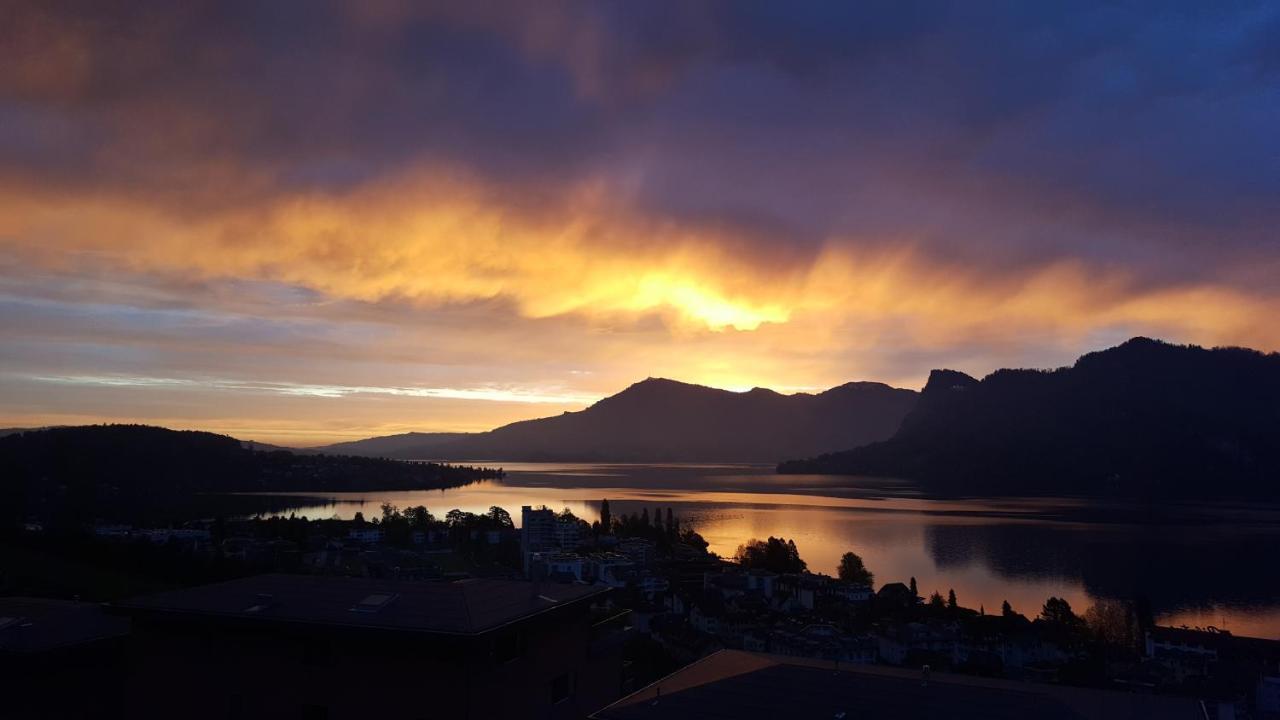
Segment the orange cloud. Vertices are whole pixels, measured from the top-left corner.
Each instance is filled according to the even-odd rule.
[[[768,336],[821,351],[850,344],[836,334],[852,327],[866,333],[891,332],[923,347],[942,347],[974,337],[1040,331],[1076,336],[1112,326],[1145,330],[1194,341],[1276,347],[1280,334],[1267,319],[1277,310],[1277,300],[1209,284],[1140,288],[1121,271],[1106,271],[1064,261],[1005,274],[937,263],[911,249],[910,238],[897,241],[895,251],[859,252],[856,239],[834,239],[814,257],[780,266],[751,256],[722,232],[652,220],[619,207],[586,188],[538,208],[514,206],[455,175],[407,179],[343,196],[297,195],[230,212],[185,215],[134,200],[108,196],[27,196],[9,192],[0,197],[0,242],[31,263],[65,267],[79,263],[198,278],[251,278],[308,287],[333,297],[377,302],[392,299],[428,306],[496,299],[512,303],[520,315],[533,319],[574,314],[609,325],[659,314],[676,334],[759,331],[766,326],[780,326]]]

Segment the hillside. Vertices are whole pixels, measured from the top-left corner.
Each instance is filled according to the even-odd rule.
[[[77,521],[149,515],[202,493],[393,490],[445,488],[499,475],[496,471],[422,463],[407,463],[358,457],[295,454],[282,451],[255,452],[233,437],[204,432],[180,431],[138,425],[102,425],[27,431],[0,437],[0,502],[6,514],[47,520],[58,517]]]
[[[784,395],[761,388],[739,393],[651,377],[581,411],[506,425],[491,431],[447,439],[425,434],[419,443],[404,435],[341,444],[343,452],[402,458],[489,460],[652,462],[775,462],[779,459],[854,446],[890,437],[916,401],[918,393],[877,383],[849,383],[821,393]]]
[[[1083,356],[1072,366],[1055,370],[1000,370],[981,380],[954,371],[934,370],[918,404],[891,439],[848,451],[781,463],[779,472],[881,475],[916,479],[941,492],[1060,493],[1086,495],[1280,497],[1280,355],[1236,348],[1206,349],[1135,338],[1119,346]]]
[[[358,456],[415,459],[431,456],[431,449],[466,439],[471,433],[432,433],[410,432],[394,435],[382,436],[306,449],[303,451],[319,451],[330,454],[345,454]]]

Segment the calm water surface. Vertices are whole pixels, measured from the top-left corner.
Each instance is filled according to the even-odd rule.
[[[916,577],[922,595],[954,589],[962,605],[997,611],[1006,598],[1018,611],[1033,617],[1050,594],[1067,598],[1080,613],[1096,598],[1148,597],[1162,623],[1224,627],[1237,634],[1280,639],[1280,507],[1236,504],[1143,504],[1058,498],[929,498],[901,481],[841,476],[778,476],[769,467],[714,465],[638,465],[506,463],[506,479],[441,491],[338,493],[320,497],[297,495],[287,511],[314,517],[376,516],[383,501],[403,507],[425,505],[438,517],[453,508],[482,513],[494,504],[508,509],[518,523],[522,504],[567,508],[588,521],[598,520],[601,498],[608,498],[614,515],[668,507],[709,541],[712,551],[728,557],[747,539],[779,536],[793,539],[811,570],[834,574],[840,555],[852,549],[863,557],[879,584]]]

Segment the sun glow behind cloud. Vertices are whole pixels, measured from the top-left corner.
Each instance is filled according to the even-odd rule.
[[[556,205],[530,209],[505,205],[479,187],[448,180],[412,179],[340,197],[308,195],[284,198],[252,209],[193,216],[172,213],[126,199],[0,197],[0,241],[27,263],[63,269],[83,264],[182,277],[265,280],[310,288],[326,296],[370,302],[397,301],[433,306],[480,301],[510,302],[527,319],[575,314],[610,327],[657,315],[677,334],[757,331],[768,324],[782,327],[778,335],[820,351],[847,343],[829,334],[851,324],[907,336],[923,346],[942,346],[984,329],[1030,330],[1081,335],[1111,326],[1168,333],[1206,343],[1280,344],[1280,333],[1267,320],[1277,299],[1204,283],[1142,287],[1120,272],[1064,260],[1010,274],[993,275],[928,259],[907,238],[892,243],[893,250],[858,251],[838,237],[814,255],[784,264],[732,252],[724,232],[654,222],[583,192],[569,194]],[[803,331],[789,338],[788,327]]]

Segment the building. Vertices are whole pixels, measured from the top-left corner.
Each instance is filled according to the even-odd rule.
[[[919,599],[905,584],[898,582],[884,584],[875,595],[876,602],[886,607],[909,608],[918,603]]]
[[[1166,720],[1203,720],[1200,702],[1187,699],[1025,683],[955,675],[773,656],[725,649],[692,664],[612,704],[591,716],[600,720],[679,720],[709,717],[770,720],[774,718],[888,718],[908,720],[940,718],[998,720],[1133,720],[1155,718]]]
[[[572,551],[580,545],[580,522],[574,517],[562,517],[546,507],[536,508],[529,506],[522,506],[520,537],[524,571],[529,574],[531,557],[535,554],[556,550]]]
[[[1260,715],[1265,718],[1273,718],[1280,717],[1280,668],[1274,668],[1271,674],[1263,674],[1259,679],[1256,691],[1255,706]]]
[[[643,538],[626,538],[618,542],[618,551],[636,564],[643,566],[653,563],[656,559],[656,542]]]
[[[555,540],[554,532],[556,521],[555,513],[549,509],[544,507],[536,509],[530,506],[523,506],[521,514],[521,551],[524,558],[527,573],[530,557],[535,553],[539,553],[560,547]]]
[[[1225,630],[1211,629],[1196,629],[1155,626],[1145,633],[1145,656],[1168,671],[1177,682],[1212,676],[1256,677],[1262,674],[1274,674],[1280,665],[1280,641],[1237,636]]]
[[[0,598],[0,682],[4,690],[0,703],[0,716],[17,720],[32,718],[113,718],[122,715],[121,666],[129,623],[127,619],[106,614],[98,604],[58,600],[18,597]]]
[[[367,544],[375,544],[383,542],[385,535],[384,531],[376,527],[363,526],[365,527],[353,528],[349,529],[348,534],[348,538],[356,542]]]
[[[606,587],[487,579],[452,582],[415,582],[315,576],[263,575],[202,587],[162,593],[113,604],[110,611],[133,621],[126,690],[128,718],[210,718],[263,717],[340,718],[513,717],[580,718],[619,697],[623,687],[621,645],[627,629],[614,623],[602,625],[592,607],[609,591]]]

